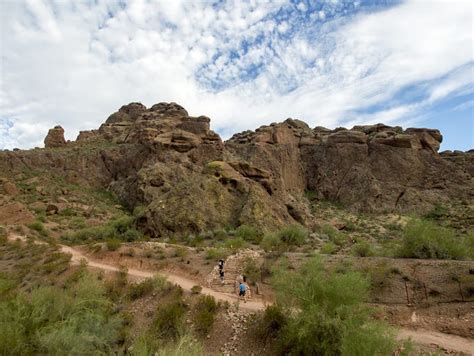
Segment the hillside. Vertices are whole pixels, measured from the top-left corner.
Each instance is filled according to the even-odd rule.
[[[289,224],[298,223],[313,229],[316,223],[306,196],[342,205],[353,212],[376,213],[428,213],[435,205],[472,201],[474,166],[474,152],[437,152],[443,137],[438,130],[394,127],[383,125],[357,126],[349,130],[342,128],[331,130],[320,127],[312,129],[302,121],[291,119],[234,135],[225,143],[210,128],[210,119],[204,116],[190,117],[185,109],[176,104],[159,103],[148,109],[138,103],[130,103],[111,115],[99,129],[81,132],[75,142],[65,142],[63,130],[59,127],[51,129],[45,140],[45,149],[0,153],[0,168],[6,178],[14,180],[28,171],[46,172],[68,183],[109,190],[131,211],[139,207],[141,214],[138,224],[141,230],[153,237],[194,234],[226,227],[235,228],[242,224],[251,225],[265,232]]]
[[[14,354],[47,354],[65,352],[143,355],[263,354],[352,354],[347,350],[369,355],[463,354],[474,344],[474,152],[438,152],[443,135],[435,129],[393,127],[381,124],[329,130],[292,119],[236,134],[225,142],[211,128],[208,116],[191,117],[178,103],[158,103],[149,108],[132,102],[110,115],[98,129],[80,132],[76,141],[66,141],[60,125],[49,130],[43,149],[0,151],[0,336],[0,355],[8,349]],[[244,274],[250,289],[247,304],[236,295],[236,281]],[[221,281],[216,263],[223,259],[225,275]],[[403,342],[412,336],[414,345]],[[52,307],[50,317],[43,311]]]

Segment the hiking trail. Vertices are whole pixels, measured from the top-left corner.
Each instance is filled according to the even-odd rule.
[[[434,331],[422,329],[416,329],[398,328],[397,340],[411,339],[415,343],[431,346],[436,345],[446,350],[460,352],[474,356],[474,340],[455,335],[442,333]],[[204,286],[202,286],[201,294],[212,296],[218,301],[229,302],[230,304],[239,303],[239,310],[247,312],[255,312],[264,310],[268,304],[258,301],[254,301],[248,300],[245,304],[235,295],[228,293],[220,292]],[[164,277],[170,282],[179,286],[187,292],[191,292],[192,287],[200,283],[190,279],[165,271],[160,271],[154,272],[129,268],[128,275],[138,280],[149,278],[158,275]],[[108,272],[119,272],[121,267],[94,261],[73,247],[62,245],[58,245],[61,252],[71,255],[71,263],[77,265],[86,260],[88,267],[96,268]],[[7,237],[11,240],[18,240],[27,241],[26,237],[14,234]],[[34,241],[35,243],[46,244],[45,242]]]

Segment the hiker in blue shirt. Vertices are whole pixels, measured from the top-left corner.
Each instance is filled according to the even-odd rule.
[[[242,280],[239,285],[239,297],[242,297],[244,301],[245,304],[247,300],[247,295],[248,286],[246,283],[246,277],[244,276],[242,276]]]

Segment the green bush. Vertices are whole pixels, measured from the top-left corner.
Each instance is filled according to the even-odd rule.
[[[134,283],[129,285],[128,296],[133,300],[135,300],[141,298],[150,294],[154,291],[157,285],[156,279],[160,282],[161,278],[148,278],[143,281],[138,283]]]
[[[184,324],[185,306],[180,296],[179,298],[174,298],[168,302],[158,305],[152,325],[152,332],[156,337],[167,340],[171,339],[176,340],[182,332]]]
[[[325,254],[336,254],[339,248],[337,245],[332,242],[327,242],[321,247],[320,252],[320,253]]]
[[[255,260],[251,258],[247,258],[244,263],[244,272],[243,270],[244,275],[248,278],[249,283],[253,285],[261,281],[261,270],[257,265]]]
[[[155,355],[160,356],[203,356],[208,355],[204,351],[200,343],[195,340],[192,336],[185,334],[178,339],[175,343],[166,345],[165,347],[157,351]]]
[[[278,305],[271,305],[267,306],[263,314],[257,320],[255,324],[255,333],[257,337],[265,340],[272,339],[276,338],[282,329],[287,325],[288,319],[282,308]]]
[[[213,325],[218,306],[213,296],[203,295],[199,299],[196,305],[195,323],[195,327],[198,332],[204,335],[208,334],[211,330]]]
[[[453,229],[438,226],[434,222],[423,220],[412,219],[407,224],[403,232],[402,244],[397,253],[398,257],[409,258],[438,259],[463,259],[473,255],[474,248],[470,244],[469,235],[457,236]]]
[[[121,241],[132,242],[140,239],[143,237],[141,233],[134,228],[134,218],[129,216],[125,216],[114,219],[103,225],[85,228],[72,233],[66,234],[60,237],[64,242],[72,244],[89,242],[94,241],[104,241],[110,239],[117,239]]]
[[[48,234],[42,222],[40,221],[36,221],[28,225],[29,228],[36,231],[41,235],[43,236],[47,236]]]
[[[356,256],[363,257],[367,257],[372,256],[375,254],[373,250],[373,248],[370,243],[366,241],[362,241],[355,244],[352,248],[352,253]]]
[[[200,294],[202,290],[202,286],[198,285],[194,285],[191,289],[191,292],[194,294]]]
[[[277,237],[284,243],[290,246],[294,245],[299,246],[303,244],[306,240],[308,235],[308,231],[302,227],[298,225],[291,225],[284,228],[277,232]]]
[[[285,269],[276,270],[273,282],[277,297],[278,304],[283,308],[283,314],[288,315],[287,321],[277,334],[277,346],[280,354],[291,355],[389,355],[394,351],[396,344],[392,334],[385,324],[375,321],[371,317],[371,310],[365,304],[369,291],[369,282],[362,274],[350,271],[338,273],[325,270],[320,257],[317,256],[302,266],[299,271],[289,271]]]
[[[236,238],[229,239],[225,241],[224,246],[227,248],[234,250],[236,250],[244,247],[246,244],[245,240],[244,240],[240,237],[234,237]]]
[[[259,243],[262,237],[262,234],[255,228],[251,226],[247,225],[240,225],[235,231],[235,236],[244,240],[248,242],[255,243]]]
[[[122,320],[119,316],[112,313],[111,303],[105,296],[103,285],[96,279],[85,273],[75,284],[65,290],[55,287],[42,287],[34,290],[28,298],[22,294],[18,294],[14,297],[0,303],[0,354],[5,355],[40,354],[109,354],[119,339]]]
[[[274,233],[267,233],[269,234],[265,234],[259,245],[267,252],[278,250],[283,244],[279,237]]]
[[[343,246],[345,244],[346,240],[346,239],[343,233],[342,233],[331,225],[329,224],[324,224],[321,228],[321,232],[326,235],[331,242],[339,246]]]
[[[226,258],[228,254],[224,249],[220,248],[210,248],[206,250],[205,259],[210,260],[215,260],[224,259]]]
[[[119,249],[121,245],[121,241],[113,238],[106,241],[106,246],[109,251],[115,251]]]
[[[279,252],[283,252],[287,250],[289,246],[299,246],[303,244],[306,240],[308,235],[308,231],[302,227],[298,225],[290,225],[276,232],[265,234],[260,242],[260,246],[267,252],[274,251]]]
[[[59,210],[58,214],[61,216],[65,216],[68,217],[76,215],[76,212],[71,208],[65,208],[60,210]]]
[[[133,356],[146,356],[150,355],[159,356],[203,356],[207,355],[204,351],[200,343],[196,341],[192,335],[186,334],[179,337],[179,339],[173,342],[168,342],[165,346],[160,340],[155,338],[151,333],[141,333],[134,341],[130,350],[130,354]]]
[[[184,247],[179,246],[179,247],[174,248],[173,258],[174,257],[184,258],[188,253],[188,249]]]
[[[128,295],[130,299],[134,300],[139,299],[151,294],[153,292],[159,292],[159,293],[170,290],[172,289],[172,285],[163,277],[159,276],[156,276],[152,278],[148,278],[141,282],[137,283],[130,284],[128,288]]]
[[[448,208],[440,204],[436,204],[433,209],[424,216],[426,219],[439,220],[445,217],[449,212]]]

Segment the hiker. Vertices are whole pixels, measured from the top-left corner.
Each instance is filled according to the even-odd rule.
[[[246,298],[247,284],[242,281],[239,286],[239,297],[243,297],[242,298],[244,302],[245,304],[246,302]]]
[[[222,285],[224,282],[224,269],[223,271],[225,261],[222,259],[221,259],[218,261],[219,275]]]

